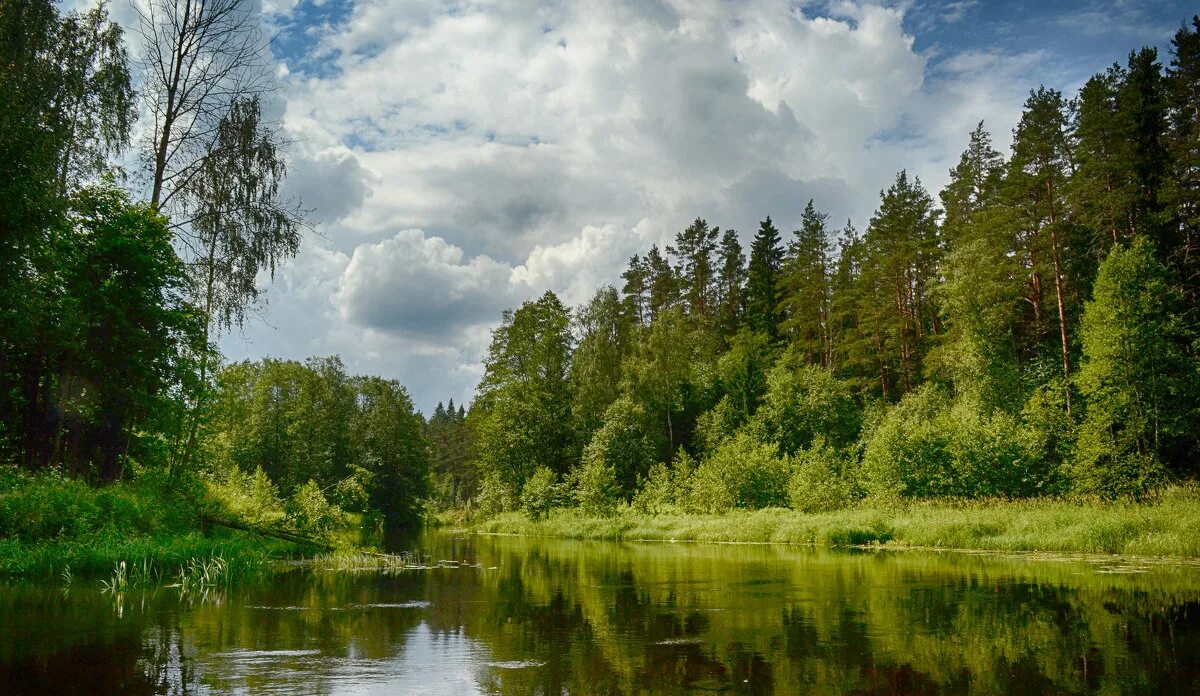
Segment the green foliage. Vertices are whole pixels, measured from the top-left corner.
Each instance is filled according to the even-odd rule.
[[[680,509],[683,498],[688,492],[688,480],[690,476],[692,465],[685,452],[680,454],[674,461],[674,469],[660,462],[651,466],[645,478],[640,484],[639,489],[630,506],[639,513],[653,515],[669,513]]]
[[[864,482],[870,494],[879,497],[927,497],[950,496],[979,497],[1024,497],[1057,491],[1058,472],[1053,458],[1047,457],[1045,438],[1023,426],[1019,420],[1002,412],[988,412],[969,400],[951,401],[945,392],[929,384],[907,396],[887,413],[879,424],[869,431],[863,462]]]
[[[209,498],[216,502],[220,509],[234,518],[253,525],[269,526],[281,523],[286,515],[283,504],[276,486],[260,466],[252,474],[236,467],[230,467],[218,477],[210,477],[207,482],[207,491]]]
[[[422,502],[428,495],[428,451],[423,433],[424,424],[403,387],[391,380],[347,375],[338,357],[300,362],[271,360],[235,363],[220,370],[201,439],[209,465],[234,489],[245,488],[238,472],[261,471],[287,500],[313,480],[350,511],[380,513],[388,524],[395,526],[413,525],[420,519]]]
[[[1115,246],[1100,267],[1091,302],[1087,303],[1082,322],[1083,362],[1076,380],[1089,408],[1081,426],[1073,478],[1078,490],[1106,495],[1140,494],[1164,481],[1163,463],[1187,448],[1183,443],[1195,437],[1197,364],[1186,352],[1189,335],[1178,313],[1179,296],[1167,281],[1167,270],[1156,260],[1151,242],[1139,235],[1128,248]]]
[[[711,455],[726,439],[734,434],[743,422],[743,412],[734,402],[729,395],[725,395],[713,408],[700,415],[697,420],[695,435],[695,444],[698,451],[705,455]]]
[[[788,482],[788,501],[792,509],[806,513],[830,511],[850,507],[860,496],[855,468],[857,463],[827,444],[823,439],[818,439],[812,446],[796,453],[792,460],[793,472]]]
[[[773,358],[769,337],[765,334],[743,329],[730,339],[729,349],[717,360],[717,375],[726,398],[736,409],[738,423],[748,420],[756,411],[767,387],[767,374]]]
[[[533,519],[538,519],[545,516],[551,509],[560,505],[562,496],[561,486],[558,482],[555,474],[548,467],[539,467],[523,486],[520,497],[520,505],[522,510]]]
[[[312,480],[299,487],[288,501],[287,506],[290,521],[296,528],[319,536],[327,534],[345,525],[345,513],[339,508],[328,501],[317,482]]]
[[[587,514],[604,516],[613,514],[622,498],[622,493],[615,468],[605,457],[599,447],[593,447],[595,441],[586,448],[581,464],[571,473],[571,480],[577,505]]]
[[[740,432],[721,445],[713,455],[701,463],[689,483],[690,507],[702,512],[720,512],[736,508],[750,508],[781,507],[787,505],[787,485],[790,473],[789,458],[779,458],[775,445],[763,443],[747,433]]]
[[[767,391],[759,414],[769,438],[778,444],[781,454],[793,454],[810,446],[819,437],[828,441],[834,448],[848,446],[857,437],[861,416],[847,385],[837,379],[828,370],[815,366],[793,367],[790,360],[784,360],[767,374]]]
[[[865,447],[863,463],[864,483],[871,496],[884,498],[893,496],[916,497],[951,495],[958,493],[949,449],[948,434],[941,428],[950,402],[944,392],[932,386],[923,386],[900,401],[873,430]]]
[[[477,420],[477,458],[486,486],[502,485],[503,492],[484,492],[495,501],[513,504],[525,482],[540,465],[562,475],[570,469],[574,447],[571,425],[571,399],[568,379],[572,339],[569,332],[569,312],[552,292],[548,292],[536,301],[524,303],[515,313],[506,313],[501,325],[493,333],[492,343],[485,364],[485,373],[472,414]]]
[[[611,471],[616,488],[615,493],[626,499],[632,498],[639,480],[644,475],[653,461],[653,448],[641,429],[644,419],[640,406],[627,397],[622,397],[613,403],[606,411],[603,424],[595,433],[584,452],[583,459],[585,466],[591,462],[596,467],[602,466]]]

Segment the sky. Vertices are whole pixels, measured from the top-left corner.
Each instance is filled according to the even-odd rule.
[[[279,90],[278,117],[292,148],[286,193],[299,199],[315,223],[298,256],[264,281],[268,305],[244,329],[223,335],[219,345],[228,359],[340,354],[349,371],[398,379],[427,415],[438,401],[470,402],[492,331],[504,310],[553,289],[570,306],[582,305],[602,284],[618,285],[629,256],[669,242],[696,217],[739,232],[746,247],[761,219],[769,214],[788,239],[810,197],[835,227],[866,228],[880,195],[902,168],[917,176],[936,198],[978,121],[984,121],[998,149],[1006,150],[1028,91],[1042,83],[1072,96],[1089,76],[1143,45],[1157,46],[1165,63],[1170,37],[1197,8],[1186,1],[1008,2],[966,0],[894,3],[763,0],[605,0],[569,1],[261,0]]]

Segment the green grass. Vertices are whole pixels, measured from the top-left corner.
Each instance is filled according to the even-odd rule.
[[[980,501],[939,500],[890,505],[865,503],[857,507],[828,513],[807,514],[779,508],[751,511],[734,511],[719,515],[640,515],[628,509],[613,517],[586,517],[573,510],[556,510],[544,519],[534,521],[520,513],[505,513],[476,526],[480,532],[583,539],[782,543],[846,546],[884,544],[890,547],[920,547],[973,550],[1119,554],[1200,558],[1200,488],[1174,487],[1146,502],[1114,502],[1038,499],[1019,501],[986,500]]]

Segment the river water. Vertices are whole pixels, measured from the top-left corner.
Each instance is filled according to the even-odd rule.
[[[417,542],[422,551],[446,567],[395,573],[319,571],[296,567],[224,592],[182,594],[171,587],[106,595],[95,580],[76,580],[71,587],[0,584],[0,693],[470,694],[783,694],[1200,693],[1200,566],[1096,559],[1040,558],[914,551],[836,551],[786,546],[579,542],[433,533]]]

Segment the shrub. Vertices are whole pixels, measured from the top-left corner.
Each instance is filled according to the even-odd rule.
[[[534,520],[539,519],[561,503],[561,487],[555,475],[548,467],[538,467],[523,487],[520,498],[521,509]]]
[[[604,467],[610,468],[616,494],[627,499],[632,498],[637,488],[637,483],[653,462],[653,448],[641,430],[642,408],[627,397],[622,397],[613,402],[606,411],[603,423],[593,436],[584,451],[585,466]],[[598,467],[593,473],[599,472]]]
[[[834,377],[830,371],[814,366],[805,366],[795,370],[784,362],[769,371],[767,379],[768,390],[758,414],[765,424],[768,436],[779,444],[779,452],[790,455],[810,446],[817,436],[823,436],[833,447],[842,447],[854,442],[860,427],[860,413],[848,386]]]
[[[793,472],[788,483],[788,500],[793,509],[808,513],[829,511],[849,507],[860,497],[851,459],[828,445],[821,437],[811,447],[797,453],[793,460]]]
[[[779,458],[775,444],[761,442],[746,431],[740,431],[721,445],[713,455],[700,464],[690,482],[688,494],[689,506],[698,511],[710,513],[722,512],[734,508],[759,508],[784,506],[787,501],[787,486],[790,470],[788,458]]]
[[[593,447],[595,440],[586,448],[582,462],[572,473],[572,481],[576,502],[584,513],[591,515],[607,516],[613,513],[622,497],[621,489],[618,483],[614,467],[607,462],[600,447]]]
[[[334,530],[346,523],[345,513],[339,508],[328,502],[317,482],[310,479],[307,483],[299,487],[287,505],[290,519],[298,529],[317,534],[325,534]]]
[[[218,503],[223,512],[250,524],[263,525],[275,524],[283,520],[285,516],[284,506],[277,488],[260,466],[251,474],[231,465],[218,480],[210,481],[208,485],[209,496]]]
[[[863,463],[864,482],[870,494],[877,497],[918,497],[954,494],[959,489],[949,447],[949,437],[944,428],[943,417],[949,406],[949,399],[943,391],[931,385],[924,385],[907,395],[887,413],[873,430],[865,447]]]
[[[961,399],[953,403],[943,391],[932,385],[925,385],[904,397],[872,430],[865,447],[863,463],[864,482],[869,492],[877,497],[990,496],[1023,497],[1053,491],[1058,477],[1054,460],[1045,456],[1043,440],[1014,417],[999,411],[987,413],[972,399]]]

